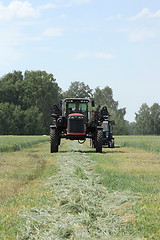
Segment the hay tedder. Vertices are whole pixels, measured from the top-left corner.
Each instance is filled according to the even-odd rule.
[[[112,131],[110,131],[111,127],[114,123],[114,121],[109,121],[109,114],[106,106],[100,108],[100,106],[95,110],[89,111],[89,108],[94,107],[94,101],[86,98],[67,98],[62,100],[60,105],[54,105],[53,113],[51,114],[52,118],[52,122],[50,126],[50,139],[51,153],[58,152],[58,148],[61,142],[61,138],[64,138],[72,140],[78,140],[81,144],[88,138],[90,138],[91,146],[97,150],[95,151],[101,153],[103,144],[109,147],[114,147],[114,139],[112,135]],[[104,122],[107,123],[108,128],[105,131],[105,139],[104,136],[104,130],[103,128]]]

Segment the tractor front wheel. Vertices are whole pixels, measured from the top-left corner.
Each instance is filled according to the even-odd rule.
[[[99,129],[98,128],[97,132],[95,140],[97,140],[95,142],[96,152],[102,153],[102,144],[103,130]]]
[[[58,147],[59,139],[58,132],[56,128],[50,128],[50,145],[51,149],[50,147],[51,153],[59,152],[58,151]]]

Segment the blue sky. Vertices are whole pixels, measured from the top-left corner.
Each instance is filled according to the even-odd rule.
[[[90,0],[46,0],[10,1],[6,0],[0,2],[0,77],[14,70],[44,70],[54,75],[59,85],[63,90],[67,90],[71,82],[78,81],[88,84],[90,88],[94,89],[99,86],[101,89],[107,86],[112,87],[114,100],[119,101],[119,107],[126,107],[127,113],[125,118],[130,121],[134,121],[135,114],[143,103],[147,103],[150,107],[155,102],[160,104],[160,99],[159,95],[160,89],[160,0]]]

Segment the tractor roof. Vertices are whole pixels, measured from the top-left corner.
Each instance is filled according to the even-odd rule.
[[[62,101],[66,102],[70,102],[73,103],[74,102],[78,102],[85,103],[86,101],[86,103],[90,101],[89,99],[85,98],[66,98]]]

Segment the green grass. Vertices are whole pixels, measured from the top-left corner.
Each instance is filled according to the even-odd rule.
[[[134,203],[132,209],[133,215],[134,217],[126,221],[126,230],[123,230],[124,232],[129,234],[135,236],[135,240],[139,236],[145,239],[149,239],[156,240],[160,239],[160,192],[160,158],[159,154],[160,144],[160,137],[153,136],[150,138],[149,136],[145,137],[134,136],[130,137],[123,136],[115,138],[117,148],[111,149],[103,148],[103,154],[99,154],[98,157],[94,154],[91,154],[92,159],[96,162],[96,170],[100,177],[102,183],[109,191],[114,192],[127,192],[132,193],[135,197],[133,200]],[[121,230],[119,234],[122,234]]]
[[[19,230],[23,223],[23,219],[19,217],[21,210],[30,209],[36,207],[46,206],[53,205],[52,196],[53,198],[53,192],[49,188],[43,187],[47,181],[48,177],[55,175],[57,171],[56,163],[56,159],[49,152],[49,144],[41,144],[35,146],[30,149],[23,149],[25,150],[10,153],[2,152],[0,158],[0,219],[0,239],[5,239],[10,240],[19,239],[18,236]]]
[[[79,178],[81,179],[85,179],[86,177],[86,175],[83,169],[78,166],[77,166],[75,171],[75,175]]]
[[[122,220],[122,225],[115,231],[115,239],[123,240],[124,239],[139,239],[156,240],[160,239],[160,175],[160,157],[159,153],[156,149],[160,148],[159,136],[126,136],[115,137],[115,149],[103,148],[103,154],[95,153],[95,149],[91,149],[88,141],[83,145],[76,145],[72,146],[71,142],[63,140],[60,149],[60,153],[49,154],[49,143],[40,144],[29,149],[23,149],[22,151],[10,152],[2,152],[0,158],[0,234],[0,239],[4,239],[11,240],[18,239],[19,229],[21,229],[27,219],[24,213],[35,211],[38,209],[44,209],[47,213],[49,217],[49,221],[54,221],[51,216],[56,212],[52,212],[55,202],[53,189],[48,186],[48,179],[53,179],[54,183],[57,178],[49,178],[57,173],[57,162],[62,153],[62,168],[69,167],[68,181],[70,173],[74,180],[78,179],[79,184],[84,181],[84,192],[80,190],[79,195],[75,191],[71,191],[75,198],[71,204],[69,195],[65,193],[62,199],[61,192],[61,185],[63,182],[57,180],[57,188],[60,192],[59,197],[62,209],[66,206],[71,207],[73,212],[80,211],[79,208],[83,202],[84,208],[88,205],[88,214],[82,218],[89,222],[87,228],[91,223],[86,216],[90,216],[89,210],[95,213],[101,201],[107,209],[109,197],[114,196],[118,198],[123,195],[130,200],[115,206],[113,200],[114,211],[111,213]],[[72,224],[62,229],[62,238],[66,239],[73,235],[77,225]],[[91,182],[94,188],[94,183],[99,188],[104,185],[103,189],[104,193],[103,198],[98,191],[93,191],[93,196],[90,192],[91,186],[87,189],[87,181]],[[78,162],[73,163],[73,171],[70,172],[70,164],[65,162],[68,157],[72,158],[72,154],[76,159],[82,157]],[[102,222],[104,230],[107,223],[112,228],[114,225],[111,214],[108,218],[108,223]],[[40,222],[40,229],[44,227],[48,228],[45,222]],[[83,199],[81,194],[85,192],[87,193]],[[70,182],[66,190],[74,183]],[[44,212],[40,212],[38,216],[43,216]],[[78,212],[78,217],[82,216],[83,210],[82,213]],[[93,199],[96,202],[94,210],[93,203]],[[107,210],[101,214],[109,214]],[[92,224],[97,220],[92,218]],[[94,178],[92,172],[96,171]],[[69,200],[66,203],[66,196]],[[60,174],[60,179],[64,174]],[[153,150],[154,145],[157,147]],[[91,164],[93,159],[94,165]],[[91,175],[93,179],[90,179]]]
[[[12,136],[8,136],[4,135],[6,136],[0,136],[0,152],[7,152],[18,151],[24,148],[27,148],[39,143],[48,141],[49,139],[49,137],[47,136],[16,136],[10,135]]]
[[[115,139],[116,145],[122,146],[131,147],[137,148],[152,152],[159,153],[160,153],[160,136],[116,136]]]

